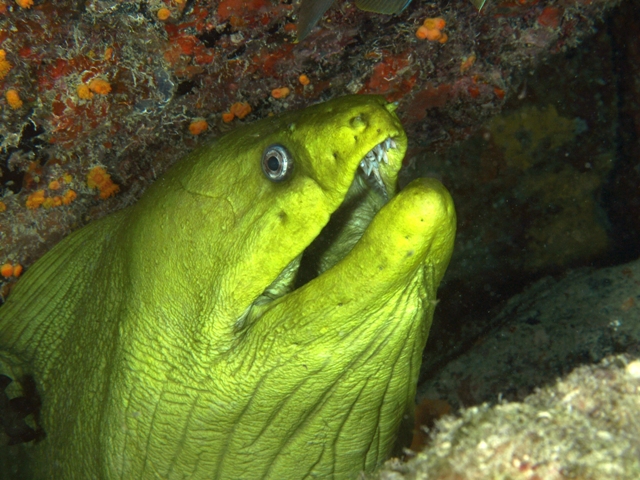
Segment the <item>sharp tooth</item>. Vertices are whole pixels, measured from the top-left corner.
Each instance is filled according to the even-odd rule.
[[[361,167],[367,176],[369,176],[373,167],[372,163],[368,162],[367,159],[364,159],[360,164]]]
[[[382,190],[385,190],[384,185],[384,183],[380,175],[379,169],[375,168],[373,171],[374,177],[377,183],[378,183]]]

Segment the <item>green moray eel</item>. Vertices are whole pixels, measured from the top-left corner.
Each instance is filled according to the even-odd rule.
[[[396,182],[408,141],[392,105],[378,96],[348,96],[244,126],[192,152],[158,179],[134,205],[92,223],[67,237],[28,270],[0,310],[0,372],[14,379],[34,378],[42,402],[40,416],[46,439],[26,445],[38,478],[119,479],[175,478],[250,479],[355,478],[360,471],[372,471],[391,454],[400,428],[412,411],[420,363],[436,302],[436,290],[451,257],[456,218],[451,198],[439,181],[419,178],[398,192]]]

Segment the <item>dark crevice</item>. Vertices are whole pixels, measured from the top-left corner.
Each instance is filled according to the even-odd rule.
[[[10,399],[5,390],[14,381],[9,377],[0,373],[0,421],[5,435],[8,439],[8,445],[13,445],[35,441],[38,442],[46,436],[44,431],[40,425],[40,416],[41,400],[36,388],[35,380],[30,376],[25,376],[19,381],[22,391],[22,396],[11,398]],[[33,416],[33,421],[35,428],[29,425],[25,420],[28,416]]]
[[[14,153],[21,151],[25,153],[31,153],[35,154],[35,158],[40,157],[42,148],[48,144],[40,137],[44,132],[44,128],[35,125],[30,122],[23,126],[18,146],[8,148],[4,151],[0,151],[0,177],[2,180],[2,186],[0,193],[4,193],[5,189],[17,194],[22,188],[25,172],[19,168],[10,169],[9,164],[9,160]]]
[[[603,192],[603,205],[607,213],[614,245],[613,254],[615,263],[624,263],[640,256],[640,173],[640,139],[638,133],[640,129],[640,87],[637,81],[640,76],[640,13],[638,7],[639,2],[626,2],[620,6],[618,14],[613,17],[609,24],[609,30],[614,46],[613,60],[617,83],[619,115],[618,119],[616,160]]]
[[[193,93],[194,88],[197,86],[197,82],[192,80],[187,80],[179,83],[177,86],[175,93],[176,96],[181,96]]]

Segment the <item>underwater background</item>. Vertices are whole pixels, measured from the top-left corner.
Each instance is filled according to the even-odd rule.
[[[454,255],[438,295],[439,303],[424,356],[419,398],[424,423],[433,426],[435,418],[465,406],[469,425],[499,414],[481,402],[523,401],[540,408],[522,414],[533,417],[552,408],[539,397],[562,397],[575,390],[638,393],[635,359],[640,351],[640,272],[635,261],[640,255],[640,4],[639,0],[488,1],[480,12],[467,0],[426,2],[415,0],[400,14],[391,16],[362,11],[350,2],[336,2],[303,41],[296,43],[297,3],[262,0],[35,1],[0,0],[0,266],[0,296],[6,298],[19,275],[69,232],[136,201],[148,185],[179,158],[205,140],[260,118],[350,93],[381,94],[398,104],[398,112],[410,141],[401,177],[404,184],[419,176],[435,176],[449,189],[457,206],[458,230]],[[517,437],[512,431],[482,448],[481,437],[466,446],[476,461],[420,466],[392,465],[393,475],[413,474],[412,467],[451,478],[490,478],[477,453],[510,445],[497,468],[509,468],[511,478],[603,478],[638,478],[640,466],[632,461],[613,468],[616,459],[637,457],[640,447],[632,435],[639,402],[587,394],[601,403],[584,408],[589,419],[599,407],[619,419],[620,430],[585,424],[573,434],[591,439],[587,432],[604,432],[575,457],[585,459],[595,451],[611,453],[594,462],[553,463],[544,449],[536,461],[533,446],[519,447],[503,439]],[[556,379],[583,365],[564,385],[554,386]],[[562,391],[532,397],[536,387]],[[612,383],[586,386],[577,377]],[[435,436],[431,448],[453,440]],[[464,465],[465,477],[448,477],[457,473],[456,465]],[[563,294],[545,306],[544,300],[559,292]],[[429,444],[428,433],[413,448]]]

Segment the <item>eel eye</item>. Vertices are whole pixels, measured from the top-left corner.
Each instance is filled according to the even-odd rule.
[[[266,177],[271,181],[278,182],[285,180],[290,174],[293,168],[293,159],[290,153],[281,145],[276,144],[267,147],[262,157],[262,169]]]

